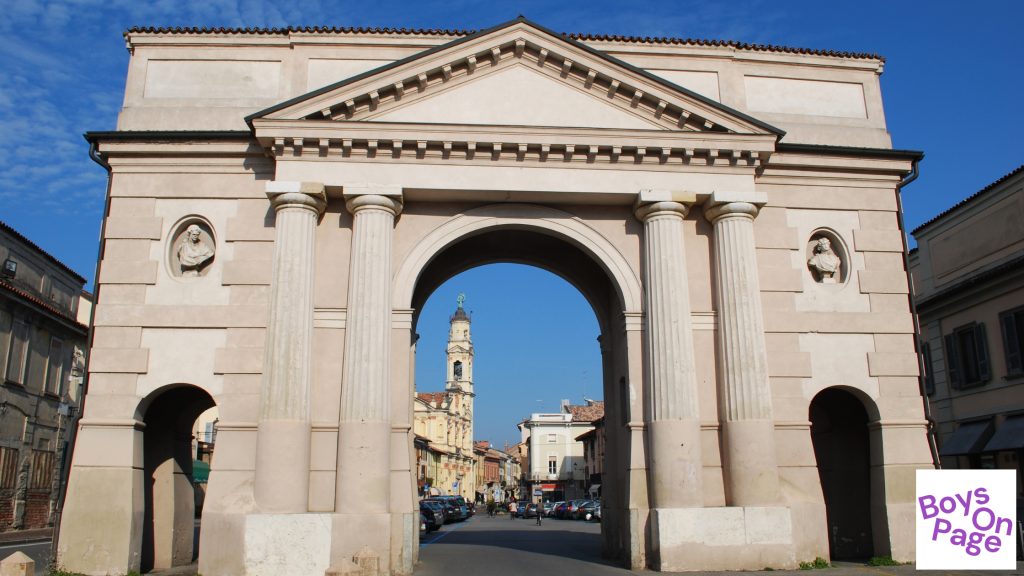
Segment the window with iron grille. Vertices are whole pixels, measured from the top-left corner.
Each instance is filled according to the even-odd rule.
[[[999,316],[1002,333],[1007,376],[1014,376],[1024,375],[1024,306],[1016,309],[1003,312]]]
[[[963,389],[982,385],[988,381],[991,377],[990,363],[985,328],[985,324],[975,322],[956,328],[953,333],[945,336],[947,372],[952,389]]]
[[[17,475],[19,451],[16,449],[4,447],[0,447],[0,489],[14,489],[17,481]]]
[[[53,472],[54,456],[54,452],[34,450],[32,457],[32,467],[29,488],[35,490],[44,489],[48,490],[51,486]]]

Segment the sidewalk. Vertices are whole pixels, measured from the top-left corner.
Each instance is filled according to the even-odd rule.
[[[757,574],[819,576],[904,576],[911,575],[934,576],[975,576],[1024,575],[1024,562],[1018,562],[1016,570],[993,571],[971,570],[918,570],[912,565],[890,566],[868,566],[860,563],[846,562],[834,562],[831,568],[807,570],[746,571],[742,572],[701,572],[689,573],[695,576],[716,576]]]
[[[6,545],[40,541],[45,540],[51,540],[53,535],[53,527],[24,530],[19,530],[7,532],[0,532],[0,545]]]

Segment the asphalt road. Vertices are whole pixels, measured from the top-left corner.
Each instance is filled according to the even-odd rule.
[[[415,576],[515,576],[638,575],[600,557],[600,525],[590,522],[544,519],[542,526],[537,526],[534,520],[509,520],[507,515],[494,518],[478,515],[465,522],[448,525],[424,538],[420,548],[420,561],[415,570]],[[1000,571],[916,571],[913,565],[877,567],[851,562],[836,562],[830,569],[809,571],[789,570],[741,572],[690,572],[689,576],[729,576],[761,574],[775,576],[799,576],[819,574],[823,576],[910,576],[916,574],[941,576],[1024,575],[1024,563],[1018,563],[1016,570]]]
[[[35,572],[37,576],[41,576],[47,574],[50,561],[51,540],[44,540],[42,541],[14,544],[0,545],[0,560],[6,558],[17,551],[23,552],[35,561]]]
[[[488,576],[523,575],[537,576],[600,575],[623,575],[631,572],[601,558],[600,524],[590,522],[545,519],[542,526],[537,526],[534,519],[511,521],[507,515],[491,518],[480,514],[462,523],[450,524],[424,538],[420,550],[420,562],[416,569],[416,576],[446,576],[484,574]]]

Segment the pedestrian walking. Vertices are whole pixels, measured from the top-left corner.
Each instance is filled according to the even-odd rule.
[[[544,511],[543,504],[539,503],[535,505],[536,507],[536,524],[541,527],[542,523],[543,511]]]
[[[517,511],[518,511],[518,506],[516,502],[512,501],[509,505],[510,518],[513,520],[515,519]]]

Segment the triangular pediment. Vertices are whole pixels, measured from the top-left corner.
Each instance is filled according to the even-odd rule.
[[[248,122],[297,120],[368,123],[583,128],[781,136],[781,131],[735,110],[620,61],[604,53],[520,18],[326,87],[250,116]]]
[[[449,90],[438,91],[426,97],[414,99],[408,104],[368,117],[371,121],[473,125],[500,125],[649,130],[667,130],[665,126],[638,113],[612,105],[600,98],[535,70],[534,66],[518,63],[477,77]]]

